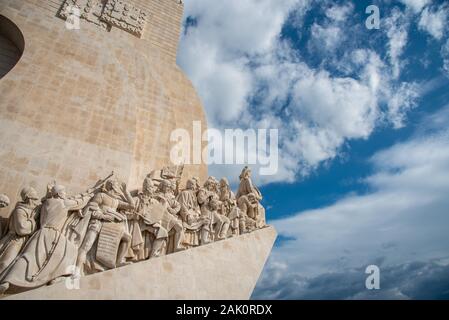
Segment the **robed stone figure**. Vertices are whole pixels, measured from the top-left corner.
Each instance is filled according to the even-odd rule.
[[[77,258],[77,253],[78,249],[76,243],[69,240],[67,224],[70,211],[81,210],[86,204],[92,195],[81,195],[75,198],[66,198],[65,187],[58,185],[54,185],[51,191],[51,198],[47,199],[43,202],[40,214],[40,224],[41,228],[33,234],[26,245],[23,251],[5,272],[0,275],[0,294],[9,289],[12,291],[22,291],[44,285],[60,277],[70,275]]]

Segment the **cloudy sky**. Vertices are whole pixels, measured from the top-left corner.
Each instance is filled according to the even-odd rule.
[[[278,230],[279,237],[268,263],[253,295],[254,299],[358,299],[381,298],[404,299],[449,298],[449,33],[449,1],[435,0],[365,1],[289,0],[186,0],[183,32],[177,61],[195,85],[205,106],[209,126],[222,130],[226,128],[279,128],[279,170],[275,176],[254,176],[262,190],[269,220]],[[381,273],[381,290],[370,291],[365,288],[365,268],[372,264],[378,265]],[[366,29],[366,9],[372,3],[380,9],[380,29]],[[209,169],[215,176],[238,175],[236,166],[214,165]]]

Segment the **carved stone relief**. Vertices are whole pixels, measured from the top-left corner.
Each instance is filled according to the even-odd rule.
[[[65,0],[64,4],[59,12],[59,16],[64,19],[67,19],[76,13],[72,10],[77,7],[80,11],[80,18],[85,20],[98,26],[105,30],[110,31],[112,27],[116,27],[140,38],[143,34],[148,16],[148,13],[125,0]]]
[[[22,201],[18,202],[12,212],[7,231],[0,241],[0,294],[17,290],[29,290],[75,274],[91,274],[171,253],[250,232],[265,227],[265,211],[260,202],[262,195],[252,181],[250,168],[245,167],[240,176],[240,186],[235,197],[226,179],[218,180],[210,176],[201,187],[198,178],[189,178],[184,189],[178,190],[184,166],[156,169],[148,174],[139,190],[128,190],[127,185],[115,178],[113,173],[81,194],[68,196],[64,187],[55,183],[47,185],[47,194],[41,199],[32,187],[23,188],[21,195]],[[0,207],[6,207],[9,203],[7,196],[0,196]]]
[[[125,1],[119,0],[109,0],[106,5],[101,18],[104,21],[112,25],[130,33],[140,38],[143,32],[146,22],[147,17],[147,13],[140,9],[130,4]]]

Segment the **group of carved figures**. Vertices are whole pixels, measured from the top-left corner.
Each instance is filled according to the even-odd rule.
[[[265,226],[265,210],[260,204],[261,192],[252,184],[250,168],[245,167],[241,173],[238,193],[234,195],[226,178],[217,181],[214,177],[209,177],[201,187],[198,177],[187,180],[185,189],[178,191],[180,176],[163,174],[164,170],[151,172],[145,179],[141,190],[129,191],[126,186],[111,175],[84,193],[68,197],[64,186],[54,183],[48,185],[45,197],[41,199],[32,187],[26,187],[20,192],[21,200],[12,211],[7,225],[0,240],[0,294],[19,292],[55,282],[69,276],[95,273],[170,253],[179,251],[246,233]],[[0,207],[7,207],[9,202],[8,196],[0,195]]]

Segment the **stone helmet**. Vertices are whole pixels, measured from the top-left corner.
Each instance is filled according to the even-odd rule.
[[[159,190],[173,190],[173,186],[171,182],[168,180],[162,180],[159,185]]]
[[[39,197],[36,190],[33,187],[29,186],[22,189],[20,195],[23,201],[25,202],[29,200],[38,200],[39,198]]]
[[[3,208],[9,206],[10,202],[10,200],[7,195],[3,194],[0,194],[0,208]]]
[[[66,197],[66,190],[64,186],[62,185],[54,185],[51,190],[52,197],[59,197],[63,199]]]

